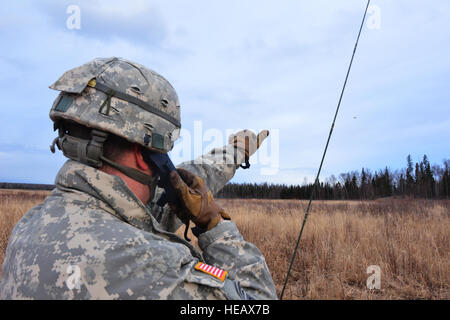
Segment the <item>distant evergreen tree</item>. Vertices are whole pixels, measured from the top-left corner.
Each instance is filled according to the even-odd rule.
[[[412,176],[413,170],[413,164],[412,160],[411,155],[408,155],[407,158],[406,178],[406,194],[411,195],[414,193],[415,185],[414,177]]]
[[[424,154],[422,163],[423,165],[423,182],[424,194],[426,198],[430,198],[434,197],[436,193],[435,190],[435,180],[432,173],[431,168],[431,166],[426,155],[425,156]]]
[[[384,173],[382,177],[381,186],[382,184],[382,196],[387,197],[392,196],[393,189],[391,177],[389,171],[387,167],[386,166]]]
[[[361,178],[360,193],[360,197],[363,199],[367,199],[367,190],[368,178],[366,173],[364,169],[365,168],[362,168],[361,173]]]
[[[319,183],[313,199],[335,200],[360,199],[373,199],[381,197],[400,196],[412,196],[420,198],[449,198],[450,182],[450,160],[443,160],[443,166],[435,165],[431,166],[428,156],[424,155],[422,160],[414,165],[410,155],[407,156],[407,168],[397,171],[391,172],[388,167],[373,173],[368,168],[362,168],[360,173],[356,171],[340,174],[339,180],[333,176]],[[266,183],[258,184],[243,184],[229,183],[218,193],[216,197],[229,198],[252,198],[275,199],[309,199],[314,189],[314,184],[305,182],[301,185],[270,184]],[[4,187],[11,185],[3,183]]]

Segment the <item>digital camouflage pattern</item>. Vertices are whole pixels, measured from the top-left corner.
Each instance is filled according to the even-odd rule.
[[[166,207],[162,209],[151,203],[146,207],[134,194],[121,179],[75,161],[68,160],[56,177],[56,187],[45,201],[28,212],[16,225],[11,235],[7,249],[0,286],[0,299],[243,299],[251,297],[258,299],[277,299],[275,288],[264,258],[254,245],[245,241],[232,221],[223,221],[211,230],[200,235],[198,243],[201,251],[171,231],[175,231],[181,223]],[[184,163],[180,166],[197,174],[204,179],[210,189],[216,192],[234,175],[237,165],[233,160],[241,161],[245,155],[239,151],[236,155],[234,146],[228,145],[222,148],[215,149],[193,161]],[[198,261],[226,270],[228,274],[225,282],[193,268]],[[70,289],[66,282],[72,277],[70,266],[77,266],[80,271],[80,287]]]
[[[50,88],[61,91],[50,112],[50,117],[54,122],[62,119],[70,120],[90,128],[96,129],[111,133],[123,138],[133,143],[137,143],[145,147],[162,152],[169,152],[173,147],[174,142],[179,136],[180,125],[175,124],[128,101],[112,96],[108,102],[108,93],[95,89],[95,85],[100,83],[119,92],[125,93],[152,106],[158,111],[171,117],[180,123],[180,105],[178,97],[174,89],[166,79],[157,73],[137,63],[126,60],[122,58],[113,57],[111,58],[98,58],[64,73]]]

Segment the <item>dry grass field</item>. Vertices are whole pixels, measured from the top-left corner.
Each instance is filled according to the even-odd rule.
[[[4,256],[9,236],[14,226],[25,213],[35,205],[42,202],[49,193],[48,191],[40,191],[16,190],[0,189],[0,264],[3,264]],[[0,271],[0,278],[1,276],[1,269]]]
[[[450,293],[450,201],[413,200],[401,199],[383,199],[374,201],[315,201],[312,206],[308,220],[285,294],[284,299],[450,299]],[[257,245],[265,256],[279,294],[281,290],[307,202],[299,200],[234,200],[219,199],[220,204],[228,211],[238,226],[245,239]],[[0,263],[2,263],[8,237],[14,225],[27,210],[44,199],[48,192],[13,190],[0,190]],[[370,290],[366,288],[366,281],[369,276],[366,271],[369,265],[378,265],[381,270],[381,290]]]
[[[285,294],[284,299],[450,299],[450,238],[450,201],[436,201],[389,199],[373,201],[315,201],[312,206]],[[227,200],[221,202],[238,225],[245,239],[257,245],[264,254],[279,294],[281,290],[300,228],[307,202],[298,200]],[[365,274],[369,265],[378,265],[381,270],[381,289],[373,291],[366,288],[367,278],[371,275]]]

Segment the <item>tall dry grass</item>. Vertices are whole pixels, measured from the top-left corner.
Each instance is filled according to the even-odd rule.
[[[0,265],[3,265],[4,256],[10,234],[14,226],[27,211],[37,204],[43,201],[49,193],[48,191],[39,191],[17,190],[0,190]],[[0,278],[1,276],[1,269],[0,271]]]
[[[284,299],[450,299],[450,262],[449,257],[450,201],[439,201],[387,199],[374,201],[314,201],[285,293]],[[218,201],[230,214],[246,240],[256,244],[265,257],[279,294],[283,284],[292,252],[294,248],[307,202],[299,200],[263,200],[219,199]],[[2,263],[9,235],[16,222],[33,206],[43,201],[48,192],[13,190],[0,190],[0,264]],[[366,270],[369,265],[378,265],[381,269],[381,289],[373,291],[366,288],[367,277]],[[182,235],[184,227],[177,232]]]
[[[450,299],[450,268],[449,261],[450,201],[437,201],[389,199],[363,202],[355,201],[315,201],[312,206],[285,293],[284,299]],[[236,222],[245,239],[257,245],[264,255],[271,272],[279,295],[281,290],[300,228],[307,202],[298,200],[219,200]],[[366,272],[369,265],[378,265],[381,269],[381,290],[367,290],[366,283],[369,276]]]

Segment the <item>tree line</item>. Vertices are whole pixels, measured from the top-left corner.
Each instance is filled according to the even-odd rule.
[[[52,184],[43,184],[23,183],[22,183],[0,182],[0,189],[11,189],[32,190],[50,190],[54,189],[55,186]]]
[[[325,200],[357,200],[374,199],[382,197],[398,196],[433,199],[450,199],[450,160],[444,160],[442,164],[431,165],[425,154],[421,161],[414,163],[410,155],[408,155],[405,168],[399,170],[391,171],[388,167],[374,172],[366,168],[362,168],[361,171],[354,171],[340,174],[338,178],[333,175],[320,182],[313,198]],[[273,199],[309,199],[314,188],[314,183],[299,185],[242,183],[244,184],[228,183],[216,196],[220,198],[250,198]],[[52,190],[54,185],[46,184],[12,183],[4,182],[0,184],[0,189],[20,189],[43,190]]]
[[[394,196],[433,199],[449,199],[450,193],[450,160],[444,160],[442,164],[431,165],[427,156],[423,156],[422,160],[414,163],[408,154],[406,168],[393,171],[387,167],[373,172],[369,169],[363,168],[359,171],[354,171],[340,174],[338,178],[332,175],[319,183],[313,198],[324,200],[366,200]],[[270,184],[266,183],[259,184],[253,183],[229,183],[218,193],[217,197],[224,198],[251,198],[274,199],[309,199],[314,188],[314,182],[301,185]]]

